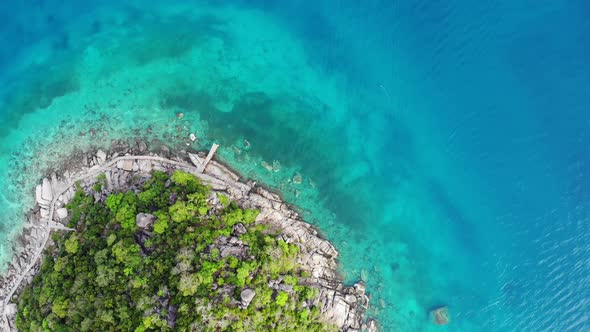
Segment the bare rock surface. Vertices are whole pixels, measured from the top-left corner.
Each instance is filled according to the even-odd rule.
[[[49,206],[50,203],[51,202],[43,198],[43,192],[42,185],[38,185],[36,188],[36,201],[39,205],[48,206]]]
[[[247,233],[247,231],[245,227],[242,223],[237,223],[239,224],[234,225],[232,230],[234,235],[238,236]]]
[[[107,159],[107,153],[101,150],[98,150],[96,154],[97,159],[98,163],[99,164],[103,164]]]
[[[56,210],[57,215],[60,220],[67,218],[68,214],[68,210],[65,208],[60,208]]]
[[[136,225],[141,228],[144,229],[151,227],[154,222],[157,218],[151,214],[141,213],[136,216]]]
[[[251,289],[247,288],[243,290],[242,290],[241,294],[240,294],[242,302],[242,306],[244,307],[248,307],[250,303],[253,299],[255,296],[255,291]]]
[[[53,193],[51,185],[51,183],[48,178],[44,178],[42,182],[42,194],[41,196],[43,200],[47,201],[51,201],[53,198]]]

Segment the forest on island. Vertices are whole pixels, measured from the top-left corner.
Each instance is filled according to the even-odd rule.
[[[129,191],[106,193],[104,176],[100,177],[90,192],[85,193],[79,185],[75,196],[67,206],[70,217],[69,224],[76,232],[54,233],[54,246],[47,249],[39,272],[19,297],[17,323],[19,331],[323,331],[333,331],[335,327],[323,322],[318,309],[312,304],[317,295],[316,289],[302,284],[307,275],[295,261],[300,248],[282,240],[279,235],[262,224],[254,223],[259,211],[241,208],[224,195],[215,195],[193,175],[178,170],[171,174],[155,171],[149,179],[132,178]]]

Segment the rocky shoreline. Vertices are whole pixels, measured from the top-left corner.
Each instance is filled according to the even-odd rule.
[[[68,221],[67,210],[63,207],[73,198],[75,191],[74,183],[78,182],[87,193],[92,193],[98,201],[104,193],[94,193],[93,188],[99,175],[104,173],[107,191],[125,190],[128,180],[135,176],[146,177],[154,170],[170,172],[177,169],[192,173],[211,186],[213,194],[222,193],[228,196],[242,207],[259,209],[260,213],[256,221],[281,231],[281,235],[285,241],[298,245],[301,250],[298,260],[302,267],[308,271],[310,276],[303,282],[318,289],[320,294],[314,301],[326,319],[339,327],[340,331],[377,331],[377,325],[374,319],[366,319],[365,314],[369,304],[369,298],[365,293],[365,286],[362,280],[350,287],[345,286],[338,272],[337,258],[338,253],[330,242],[321,238],[316,230],[309,224],[304,222],[296,212],[277,195],[251,181],[241,182],[242,177],[214,159],[207,163],[203,173],[198,172],[205,157],[203,153],[193,154],[182,151],[173,154],[168,147],[162,146],[157,152],[148,152],[148,144],[138,139],[132,147],[122,141],[112,145],[112,151],[107,152],[100,150],[81,154],[66,163],[68,167],[45,178],[36,189],[36,205],[27,215],[27,221],[19,240],[22,250],[15,255],[6,274],[0,277],[0,326],[2,330],[13,331],[17,309],[16,304],[11,302],[24,286],[30,282],[39,268],[39,256],[43,249],[52,244],[50,231],[71,231],[62,224]]]

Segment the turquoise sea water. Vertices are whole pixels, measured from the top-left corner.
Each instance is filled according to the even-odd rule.
[[[0,2],[0,172],[0,203],[4,211],[0,224],[0,261],[5,263],[22,224],[22,212],[32,204],[32,190],[43,173],[75,150],[110,145],[111,140],[145,136],[178,148],[204,149],[214,141],[221,143],[220,157],[245,175],[269,184],[302,209],[305,218],[319,227],[341,252],[342,272],[349,282],[366,279],[373,303],[372,312],[386,331],[589,331],[590,213],[590,63],[590,7],[583,1],[407,1],[217,1],[6,1]],[[449,305],[452,324],[441,328],[430,323],[427,311],[439,305]],[[300,185],[291,180],[299,173],[304,179]],[[200,139],[193,144],[188,138],[191,132]]]

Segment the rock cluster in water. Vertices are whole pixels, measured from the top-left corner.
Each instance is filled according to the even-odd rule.
[[[307,270],[310,276],[305,282],[317,288],[320,293],[314,302],[326,319],[339,327],[341,331],[375,331],[377,327],[373,319],[365,320],[365,313],[370,301],[365,292],[365,285],[361,280],[352,287],[344,286],[338,271],[336,259],[339,254],[330,242],[321,238],[316,230],[309,224],[303,222],[299,215],[277,195],[249,181],[240,183],[240,176],[216,161],[210,161],[204,173],[198,173],[197,168],[203,157],[182,151],[172,156],[168,147],[162,147],[158,153],[147,152],[147,144],[138,139],[132,147],[123,142],[115,142],[112,152],[97,151],[92,153],[84,153],[68,162],[60,176],[54,173],[37,187],[35,193],[37,205],[28,213],[25,227],[19,241],[22,248],[14,257],[6,274],[0,277],[0,326],[5,324],[4,329],[12,329],[17,310],[16,305],[10,302],[23,286],[30,282],[39,268],[38,258],[42,248],[52,243],[49,234],[51,229],[68,230],[61,222],[67,221],[67,211],[64,207],[74,196],[75,188],[72,184],[77,181],[85,191],[94,195],[96,200],[104,199],[104,193],[95,193],[93,188],[99,174],[106,174],[106,190],[125,190],[132,176],[148,177],[153,170],[169,172],[178,169],[194,174],[212,187],[212,195],[222,192],[244,208],[258,209],[260,213],[256,221],[280,231],[284,240],[298,245],[302,252],[297,258],[303,269]],[[222,256],[242,249],[239,244],[227,239],[226,243],[220,243]],[[242,305],[246,307],[255,295],[253,290],[245,289],[241,295]],[[148,215],[137,215],[137,226],[146,226],[153,222]],[[270,287],[281,287],[285,285],[277,284]]]
[[[441,306],[431,311],[431,317],[433,321],[436,325],[446,325],[450,323],[450,319],[448,309],[446,306]]]

